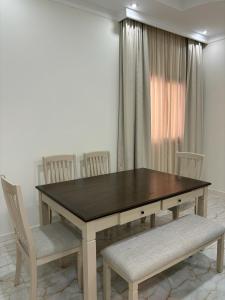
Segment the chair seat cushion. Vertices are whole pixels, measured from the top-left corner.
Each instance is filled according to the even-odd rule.
[[[77,232],[70,226],[63,222],[57,222],[45,226],[41,226],[32,230],[35,246],[36,246],[37,258],[41,258],[47,256],[59,253],[67,250],[71,250],[76,248],[81,247],[81,237],[78,232]]]
[[[219,224],[213,222],[205,218],[195,215],[188,215],[170,223],[156,228],[121,241],[103,249],[102,254],[105,260],[111,265],[127,280],[131,282],[140,281],[146,276],[159,271],[162,268],[176,260],[194,251],[217,238],[225,232],[225,227]]]

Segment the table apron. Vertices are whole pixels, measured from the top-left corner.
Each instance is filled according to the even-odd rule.
[[[42,218],[47,216],[47,212],[43,214],[43,209],[46,209],[46,204],[53,210],[68,220],[76,226],[82,231],[83,237],[87,240],[94,240],[96,232],[102,231],[103,230],[117,225],[121,225],[148,216],[152,214],[157,213],[161,210],[165,210],[171,207],[182,204],[189,201],[193,201],[195,198],[204,197],[204,191],[208,188],[200,188],[187,193],[181,194],[177,196],[169,198],[145,205],[119,213],[117,213],[88,222],[82,220],[56,202],[45,195],[41,193],[39,198],[41,207],[43,208],[39,210],[42,211]],[[48,220],[41,220],[44,224],[48,223]]]
[[[161,201],[161,210],[166,210],[172,207],[181,205],[188,202],[194,202],[196,198],[200,197],[204,195],[204,190],[202,187],[201,189],[197,189],[190,192],[185,193],[177,196],[166,199]]]
[[[41,209],[40,207],[40,212],[42,212],[41,218],[42,216],[41,224],[43,224],[45,225],[49,223],[51,221],[46,218],[48,218],[48,214],[44,211],[46,208],[46,204],[54,211],[61,215],[62,216],[76,226],[81,230],[86,226],[86,222],[85,222],[66,209],[55,201],[40,192],[39,193],[39,197],[40,203]]]

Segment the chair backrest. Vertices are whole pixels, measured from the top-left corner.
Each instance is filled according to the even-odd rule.
[[[60,182],[64,181],[73,180],[75,177],[75,155],[56,155],[54,156],[50,156],[46,157],[42,157],[45,182],[46,184]]]
[[[102,175],[107,174],[111,172],[110,159],[110,152],[106,151],[100,151],[96,152],[84,153],[84,158],[85,176],[88,177]]]
[[[16,236],[17,243],[18,243],[28,256],[35,255],[35,250],[31,230],[29,226],[28,221],[27,215],[23,203],[23,199],[21,190],[20,186],[11,183],[6,179],[2,177],[1,180],[4,195],[7,206],[11,220]]]
[[[188,177],[195,179],[199,179],[201,178],[203,163],[205,155],[187,152],[177,152],[176,154],[177,162],[176,171],[178,175]]]

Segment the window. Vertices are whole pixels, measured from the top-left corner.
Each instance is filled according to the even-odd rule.
[[[174,172],[175,160],[175,155],[176,151],[180,150],[180,145],[183,140],[184,132],[185,108],[185,90],[186,88],[185,83],[172,80],[166,80],[162,77],[152,76],[150,84],[151,90],[151,149],[151,157],[153,168],[161,171]]]

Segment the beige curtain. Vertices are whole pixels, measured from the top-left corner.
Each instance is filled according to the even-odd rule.
[[[148,167],[158,170],[173,173],[175,169],[175,162],[176,152],[181,150],[202,153],[203,125],[203,97],[202,74],[202,44],[168,32],[158,29],[128,19],[121,22],[120,45],[120,93],[118,139],[118,170],[132,169],[142,167]]]
[[[121,22],[120,43],[120,91],[119,114],[118,139],[118,170],[125,170],[143,167],[149,167],[150,151],[150,105],[149,82],[148,31],[148,27],[140,23],[128,19]]]
[[[192,40],[188,40],[188,45],[187,68],[187,93],[186,97],[185,120],[185,124],[184,145],[183,149],[186,151],[198,153],[202,153],[203,143],[203,45],[200,43]]]
[[[184,130],[185,101],[186,79],[186,52],[187,46],[186,39],[177,35],[155,28],[149,27],[149,45],[150,69],[151,75],[150,79],[151,87],[150,91],[151,99],[151,154],[152,168],[158,170],[173,173],[175,170],[175,157],[176,151],[180,150],[181,144],[183,142]]]

